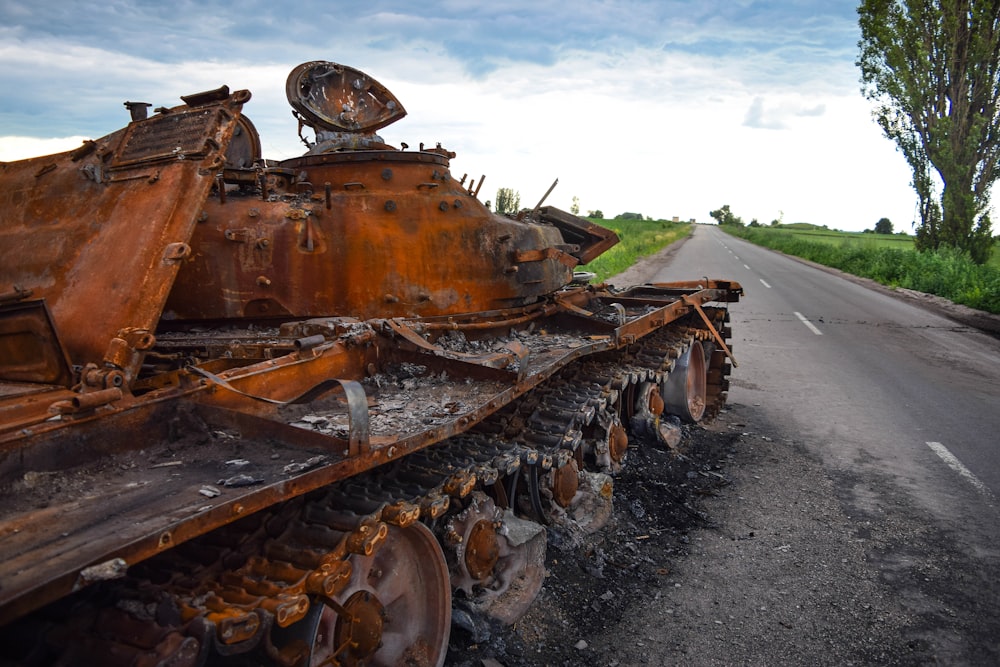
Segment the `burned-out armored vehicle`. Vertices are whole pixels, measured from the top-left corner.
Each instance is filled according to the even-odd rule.
[[[183,105],[153,110],[131,101],[128,126],[69,152],[0,165],[0,663],[34,665],[442,665],[446,655],[453,605],[470,614],[513,623],[540,590],[547,533],[570,541],[598,527],[609,512],[615,474],[641,438],[667,438],[670,414],[691,422],[713,416],[725,401],[730,361],[726,307],[742,293],[737,282],[710,279],[618,289],[575,282],[574,271],[618,242],[613,232],[547,205],[500,217],[479,202],[477,184],[451,173],[453,154],[442,147],[387,146],[375,132],[406,114],[391,92],[360,71],[329,62],[308,62],[290,72],[286,93],[302,126],[316,131],[303,156],[278,162],[262,160],[258,133],[241,110],[251,93],[223,88],[182,98]]]

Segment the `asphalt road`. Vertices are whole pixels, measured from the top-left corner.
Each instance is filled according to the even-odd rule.
[[[893,476],[945,522],[981,507],[996,506],[1000,491],[1000,341],[911,304],[867,288],[794,259],[729,236],[713,226],[697,226],[695,235],[683,245],[668,266],[654,274],[654,282],[702,276],[738,279],[748,296],[733,312],[741,369],[736,372],[731,398],[758,406],[761,412],[815,442],[817,452],[829,466],[868,466]]]
[[[844,277],[737,239],[711,226],[700,226],[667,263],[650,270],[640,280],[656,282],[707,277],[739,280],[747,297],[732,307],[735,355],[739,364],[732,377],[731,410],[718,428],[743,430],[744,468],[734,470],[735,494],[713,502],[719,529],[693,539],[690,559],[679,567],[677,589],[646,605],[638,615],[652,618],[645,654],[626,655],[618,664],[1000,664],[1000,343],[996,338]],[[685,620],[661,635],[654,624],[679,615]]]

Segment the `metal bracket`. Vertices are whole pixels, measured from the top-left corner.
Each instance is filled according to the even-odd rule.
[[[188,365],[187,370],[203,376],[219,386],[245,397],[279,406],[308,403],[318,398],[339,385],[344,391],[348,404],[349,426],[349,455],[354,456],[366,453],[370,450],[370,432],[367,397],[361,384],[356,381],[336,378],[324,380],[299,396],[287,401],[283,401],[248,393],[236,388],[225,379],[202,368]]]
[[[731,361],[734,368],[739,366],[736,359],[701,307],[700,303],[690,298],[690,295],[683,295],[681,298],[682,303],[695,309],[700,315],[708,330],[712,335],[716,343],[720,346]]]

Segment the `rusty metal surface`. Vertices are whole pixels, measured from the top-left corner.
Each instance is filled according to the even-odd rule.
[[[286,95],[293,107],[309,125],[319,130],[374,131],[402,118],[406,113],[402,105],[390,91],[370,76],[361,71],[344,65],[322,61],[314,61],[301,64],[290,72],[286,82]]]
[[[223,372],[230,389],[210,382],[185,400],[228,408],[193,413],[179,422],[176,406],[156,392],[131,408],[78,420],[47,421],[31,443],[21,435],[12,441],[27,454],[0,456],[0,480],[6,480],[1,529],[11,537],[5,541],[6,560],[0,565],[0,604],[8,615],[22,610],[17,601],[30,598],[32,606],[72,590],[81,569],[118,557],[131,564],[246,514],[400,457],[460,433],[539,384],[574,359],[630,341],[644,318],[676,317],[691,311],[673,296],[656,300],[648,289],[645,298],[627,309],[625,326],[607,320],[619,314],[600,300],[615,300],[612,294],[582,292],[596,312],[591,319],[560,309],[537,321],[537,328],[514,338],[530,351],[519,360],[527,368],[500,370],[435,354],[442,346],[416,347],[408,353],[396,342],[383,340],[381,356],[431,368],[436,373],[394,385],[375,376],[367,383],[372,448],[364,454],[350,455],[348,410],[337,394],[305,405],[280,407],[249,396],[292,398],[332,374],[360,379],[366,375],[351,350],[334,345],[314,353],[289,352],[285,357]],[[225,461],[231,458],[252,459],[255,485],[228,489],[210,499],[199,495],[203,485],[215,486],[227,476]],[[97,456],[100,464],[65,475],[50,462],[59,459],[63,466],[82,465]],[[284,465],[314,459],[314,466],[288,474]],[[703,290],[691,298],[718,299],[723,293]],[[59,534],[58,548],[49,540]],[[133,433],[145,434],[138,442]]]
[[[69,360],[57,337],[51,316],[43,300],[29,300],[0,305],[0,380],[18,382],[70,386],[73,378]]]
[[[511,623],[537,593],[544,574],[545,523],[574,534],[600,526],[600,517],[575,516],[582,496],[588,507],[610,507],[611,477],[626,459],[630,435],[657,432],[670,377],[685,375],[675,362],[694,352],[707,363],[691,365],[699,406],[711,417],[725,401],[732,358],[724,304],[740,299],[739,283],[709,280],[651,285],[621,291],[605,286],[571,286],[572,270],[618,242],[614,233],[542,203],[515,218],[492,215],[478,200],[478,186],[449,172],[453,153],[442,147],[396,150],[372,132],[406,113],[386,89],[357,70],[315,61],[293,70],[286,91],[303,124],[317,130],[305,156],[278,163],[262,161],[258,133],[240,111],[250,94],[222,88],[184,97],[185,104],[147,117],[145,103],[126,103],[135,118],[127,127],[68,153],[0,165],[0,627],[68,595],[81,604],[79,617],[47,634],[41,644],[64,664],[92,661],[104,652],[139,660],[201,666],[207,655],[261,652],[274,664],[294,665],[306,656],[335,656],[342,663],[403,659],[439,665],[448,642],[450,578],[476,608]],[[140,610],[152,595],[169,601],[171,613],[153,628]],[[370,574],[402,558],[402,576]],[[420,519],[438,526],[448,561]],[[101,606],[101,594],[120,599],[116,608]],[[513,528],[525,541],[507,540]]]
[[[177,107],[66,153],[3,164],[0,169],[3,186],[0,190],[0,286],[31,290],[33,297],[45,300],[54,317],[63,344],[73,364],[100,363],[113,340],[125,329],[154,331],[180,263],[190,253],[190,237],[223,156],[243,102],[250,96],[244,92],[200,107]]]
[[[507,308],[526,304],[567,284],[579,259],[559,250],[567,244],[558,228],[493,215],[449,171],[446,159],[433,154],[410,151],[365,151],[360,153],[340,152],[283,161],[280,167],[298,175],[296,184],[276,183],[268,198],[231,191],[224,200],[214,196],[205,203],[204,216],[191,237],[192,254],[181,269],[163,317],[170,320],[264,319],[345,315],[361,319],[377,317],[430,317]]]

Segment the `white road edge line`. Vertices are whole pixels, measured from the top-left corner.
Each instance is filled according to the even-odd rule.
[[[986,485],[980,480],[967,468],[940,442],[926,442],[927,446],[931,448],[947,465],[973,485],[979,493],[992,503],[996,503],[996,499]]]
[[[761,279],[760,280],[760,281],[766,288],[771,289],[771,287],[765,280]]]
[[[800,313],[796,311],[795,314],[800,321],[811,330],[814,334],[819,335],[823,335],[821,331],[806,318]]]

